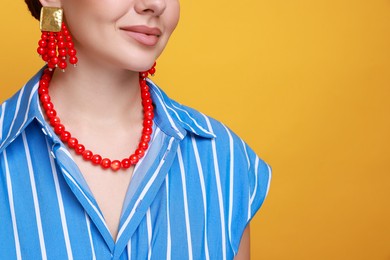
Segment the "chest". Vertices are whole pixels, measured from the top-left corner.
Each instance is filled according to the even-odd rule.
[[[153,165],[147,169],[129,202],[124,203],[129,183],[136,180],[141,172],[137,170],[133,177],[131,172],[117,172],[103,171],[98,167],[81,164],[80,170],[83,176],[83,181],[72,174],[72,163],[60,170],[66,159],[66,153],[55,152],[56,159],[50,161],[39,158],[41,163],[34,166],[35,175],[29,173],[28,164],[21,163],[20,153],[12,153],[8,150],[8,163],[14,172],[19,172],[10,179],[14,190],[12,194],[14,208],[4,199],[8,197],[6,190],[0,196],[3,200],[1,212],[15,212],[16,222],[12,223],[11,213],[1,218],[8,221],[0,233],[0,238],[13,237],[13,226],[20,232],[19,241],[23,256],[31,256],[31,259],[40,259],[41,251],[54,259],[60,259],[71,252],[75,259],[88,259],[93,255],[106,256],[110,260],[110,254],[125,255],[132,255],[131,259],[147,259],[151,254],[151,259],[159,259],[168,254],[177,259],[188,259],[191,252],[194,259],[205,259],[205,255],[209,254],[211,259],[218,259],[222,250],[229,250],[227,222],[221,218],[221,200],[216,194],[216,177],[210,170],[199,171],[197,167],[188,167],[190,161],[184,156],[158,156]],[[110,237],[118,236],[118,240],[111,240]],[[9,240],[10,244],[9,247],[13,246],[13,240]]]
[[[120,170],[115,172],[109,169],[104,169],[98,166],[93,165],[84,161],[79,157],[75,157],[75,161],[79,166],[81,172],[97,204],[103,215],[105,221],[113,239],[115,240],[118,232],[119,224],[124,202],[129,185],[132,178],[134,167],[124,170]]]

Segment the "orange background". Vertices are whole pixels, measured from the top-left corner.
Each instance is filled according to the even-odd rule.
[[[390,259],[390,119],[390,0],[325,0],[316,1],[308,0],[238,1],[206,0],[182,1],[182,17],[181,22],[166,51],[158,62],[158,70],[155,81],[180,102],[196,108],[224,122],[249,143],[260,156],[273,166],[273,180],[268,198],[252,224],[252,259],[295,259],[299,260]],[[0,43],[1,57],[0,101],[6,99],[43,65],[35,52],[39,32],[38,23],[31,19],[22,0],[2,0],[0,32],[3,37]]]

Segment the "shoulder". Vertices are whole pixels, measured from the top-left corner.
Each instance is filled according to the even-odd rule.
[[[206,144],[208,143],[215,146],[219,157],[227,157],[233,152],[237,157],[240,157],[247,162],[247,158],[254,159],[256,156],[254,152],[238,135],[222,122],[199,111],[191,107],[182,104],[168,97],[168,95],[160,88],[156,84],[149,80],[148,82],[151,89],[151,93],[155,107],[156,119],[160,126],[164,126],[162,122],[169,122],[183,129],[187,136],[193,136],[195,140]]]

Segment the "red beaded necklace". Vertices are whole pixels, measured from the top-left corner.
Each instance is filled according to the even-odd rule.
[[[138,147],[133,154],[128,157],[121,160],[111,160],[108,158],[102,158],[102,156],[86,149],[76,138],[72,136],[70,132],[65,130],[65,126],[61,122],[55,110],[49,94],[49,86],[54,70],[45,69],[39,83],[39,87],[38,92],[46,115],[55,133],[59,136],[61,140],[74,150],[76,154],[82,156],[84,160],[89,161],[94,165],[98,166],[99,165],[104,169],[110,168],[114,171],[121,169],[126,169],[135,164],[144,156],[151,138],[153,121],[154,116],[151,96],[146,81],[148,74],[154,75],[155,71],[155,63],[149,71],[139,73],[139,85],[140,83],[142,102],[144,115],[143,124],[143,129],[141,138]]]

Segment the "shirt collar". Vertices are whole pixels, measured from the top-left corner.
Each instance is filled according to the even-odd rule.
[[[183,139],[187,132],[206,138],[216,138],[215,134],[209,131],[206,122],[204,115],[171,99],[155,84],[150,79],[146,79],[148,84],[155,109],[155,122],[165,133],[178,138]]]
[[[12,97],[5,102],[0,108],[0,118],[2,125],[0,136],[0,152],[21,134],[28,125],[36,119],[46,134],[52,132],[45,120],[39,104],[38,91],[39,81],[45,67],[44,67],[21,89]],[[155,109],[155,116],[154,121],[162,131],[169,135],[182,140],[188,132],[206,138],[215,138],[214,133],[208,131],[204,115],[192,109],[182,105],[169,98],[162,90],[149,79],[147,79]],[[50,135],[55,143],[60,140],[55,136]]]
[[[42,130],[48,132],[47,126],[44,122],[44,118],[39,103],[38,92],[39,80],[43,72],[43,68],[21,89],[12,97],[3,103],[0,109],[1,123],[2,126],[0,130],[3,133],[0,133],[0,153],[6,147],[22,133],[28,125],[36,119],[42,127]]]

